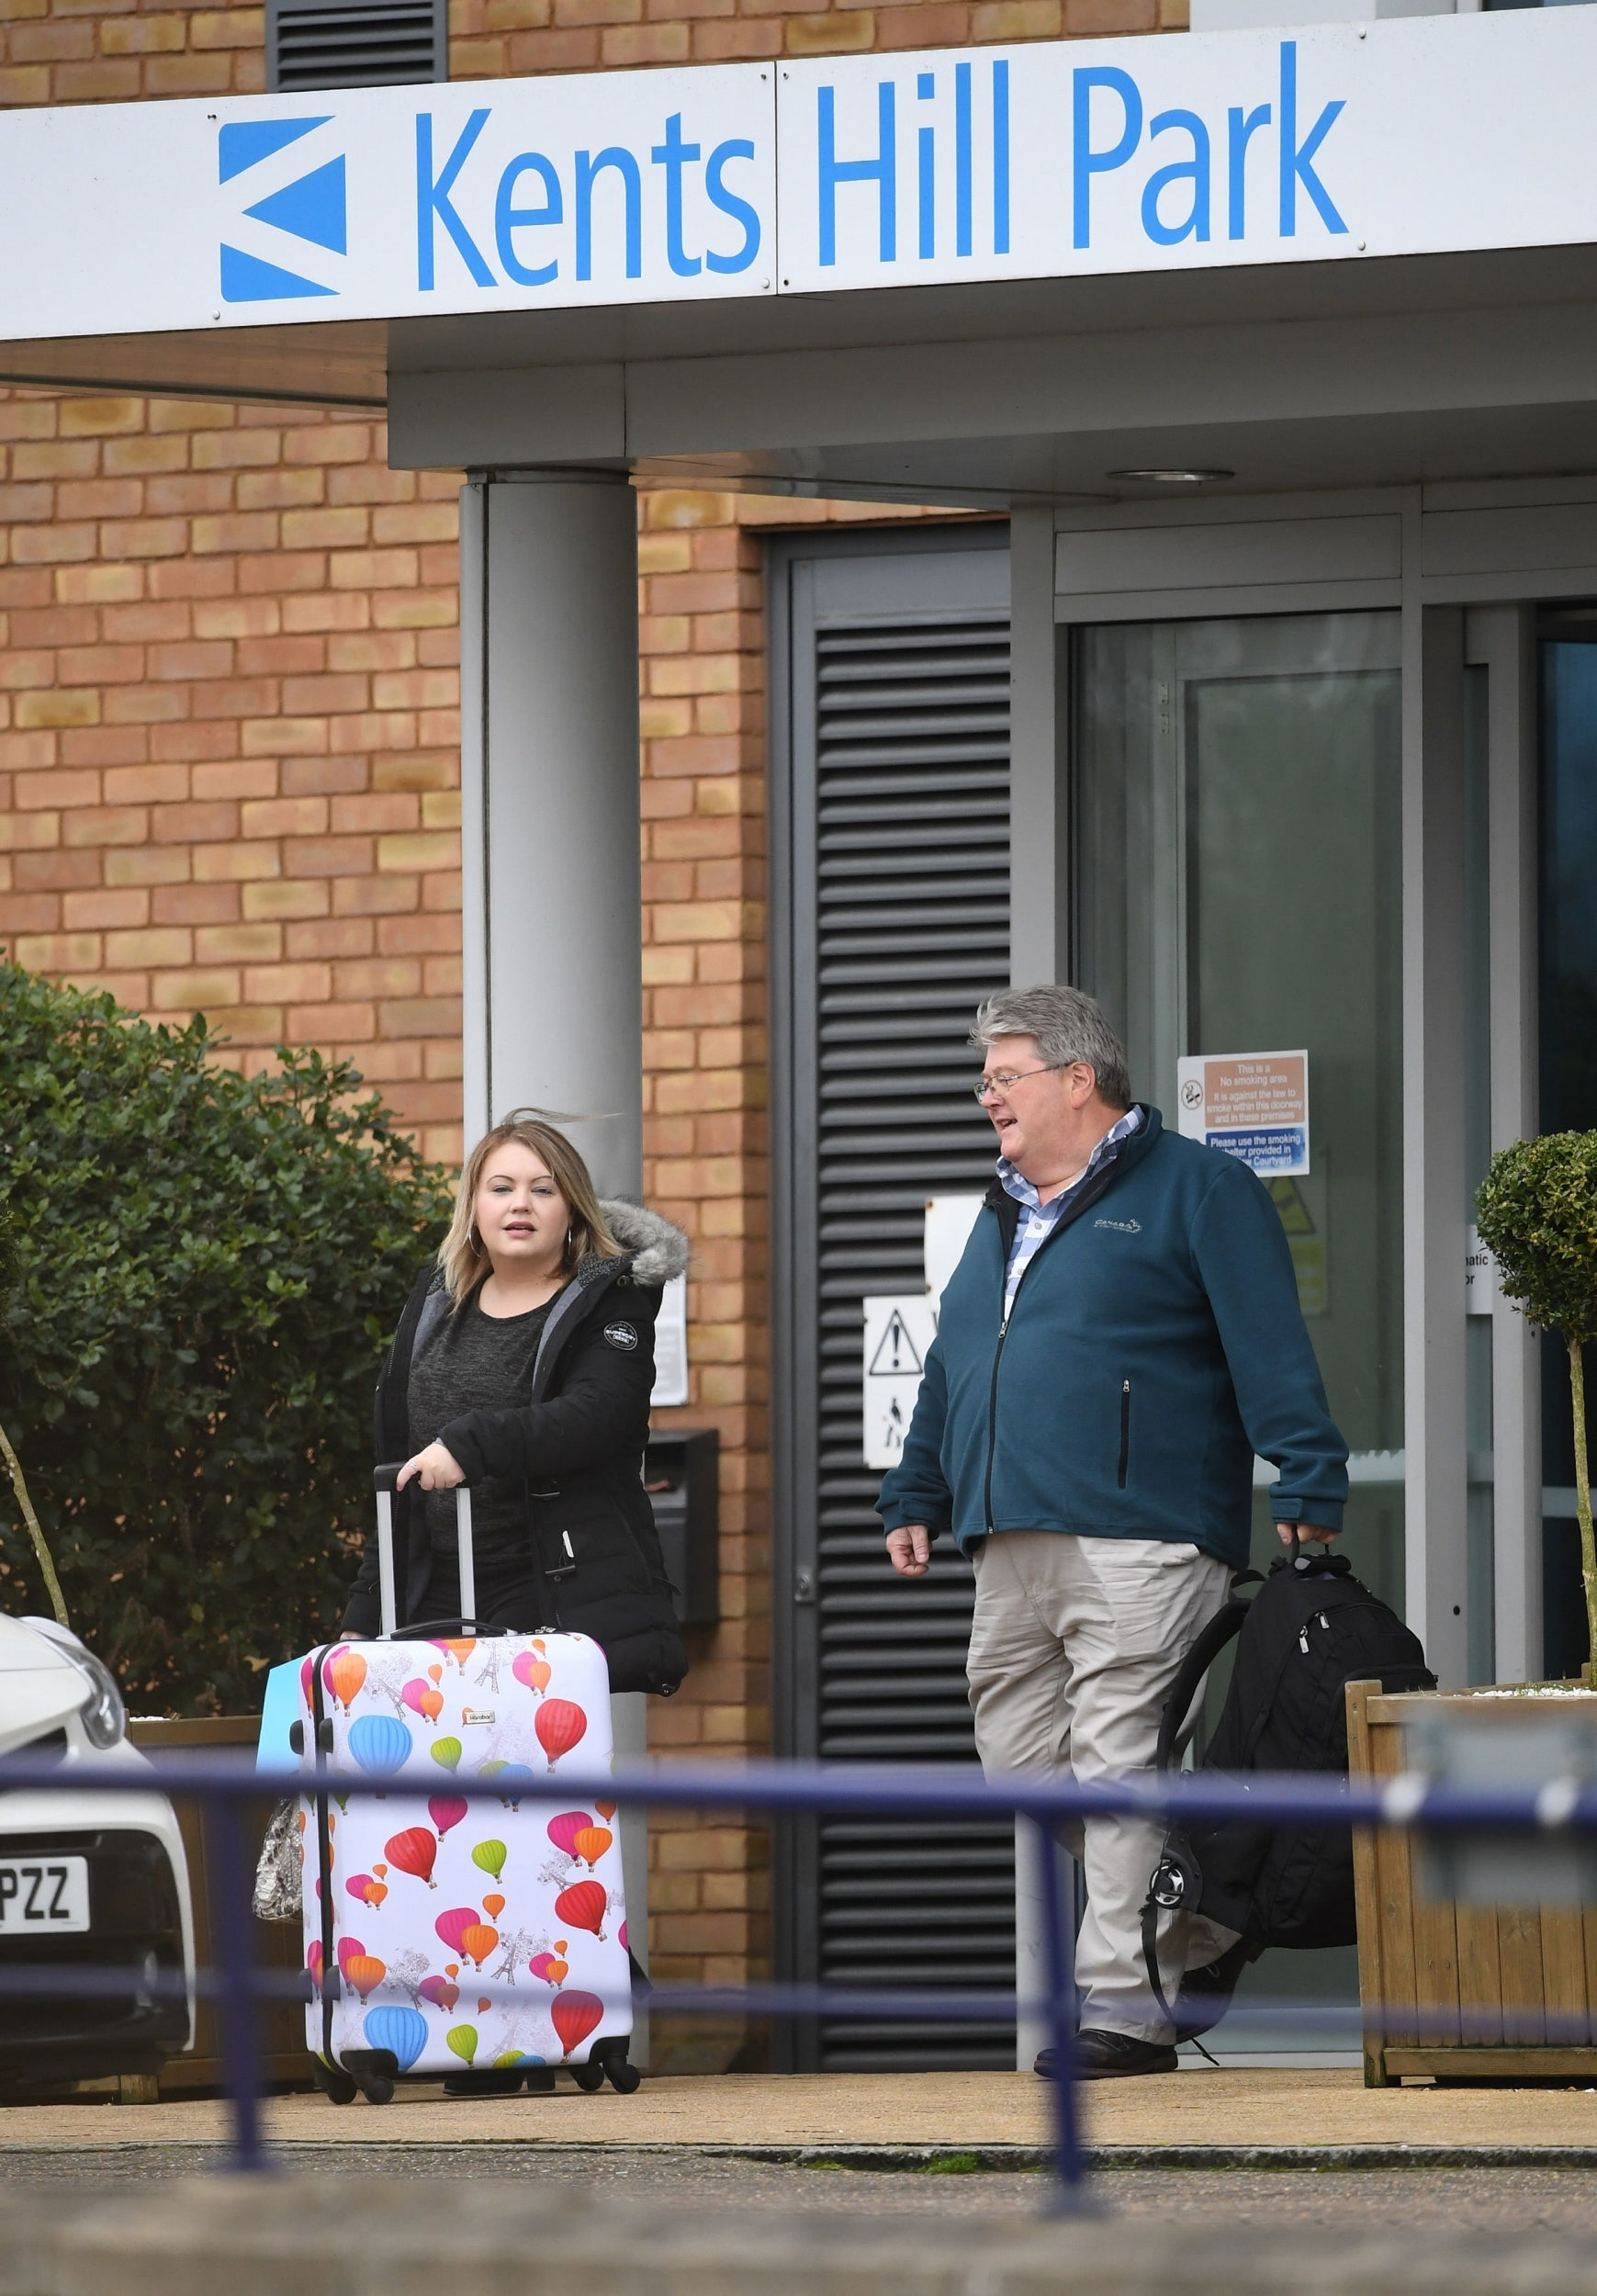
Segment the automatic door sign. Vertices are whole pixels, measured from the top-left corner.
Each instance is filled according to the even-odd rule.
[[[935,1306],[939,1303],[942,1291],[961,1260],[985,1199],[981,1191],[929,1197],[926,1199],[924,1244],[927,1290]]]
[[[690,1400],[686,1306],[686,1277],[669,1277],[664,1287],[655,1328],[655,1381],[650,1401],[652,1409],[686,1405]]]
[[[1471,1223],[1467,1232],[1466,1275],[1466,1311],[1468,1315],[1490,1315],[1499,1292],[1497,1265],[1482,1243],[1478,1227]]]
[[[1178,1063],[1179,1132],[1239,1157],[1264,1177],[1307,1175],[1310,1169],[1307,1052],[1298,1051],[1182,1057]]]
[[[927,1355],[936,1333],[935,1303],[923,1295],[870,1297],[864,1300],[863,1389],[864,1464],[871,1469],[886,1469],[898,1462],[913,1412]]]

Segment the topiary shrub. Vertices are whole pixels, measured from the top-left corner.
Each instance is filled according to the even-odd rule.
[[[0,1187],[15,1247],[12,1281],[0,1298],[0,1418],[20,1455],[76,1631],[116,1670],[135,1709],[197,1713],[258,1706],[262,1671],[332,1629],[370,1512],[371,1399],[380,1356],[420,1263],[440,1240],[449,1201],[442,1171],[425,1164],[350,1065],[280,1048],[278,1070],[248,1079],[217,1067],[203,1019],[181,1030],[147,1026],[102,996],[58,987],[0,961]],[[0,1480],[0,1610],[48,1609],[31,1543]]]
[[[1563,1337],[1569,1358],[1577,1502],[1589,1637],[1588,1682],[1597,1690],[1597,1550],[1591,1501],[1582,1349],[1597,1334],[1597,1131],[1566,1131],[1514,1143],[1494,1156],[1476,1199],[1479,1234],[1497,1262],[1501,1286],[1533,1324]]]
[[[70,1621],[50,1549],[38,1519],[21,1465],[4,1426],[0,1422],[0,1455],[29,1536],[39,1577],[57,1623],[69,1627]],[[14,1218],[0,1199],[0,1302],[9,1294],[19,1276],[20,1265]]]

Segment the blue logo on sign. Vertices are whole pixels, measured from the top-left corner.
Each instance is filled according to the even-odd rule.
[[[302,242],[343,256],[347,253],[346,162],[343,154],[245,208],[244,215]],[[223,300],[233,304],[330,296],[338,291],[291,269],[223,242],[220,251],[220,290]],[[331,114],[310,118],[230,123],[220,128],[219,141],[219,181],[226,185],[331,120]]]

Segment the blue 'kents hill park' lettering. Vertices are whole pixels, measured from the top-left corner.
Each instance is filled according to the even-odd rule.
[[[1327,140],[1346,106],[1342,98],[1299,107],[1298,41],[1279,40],[1269,100],[1150,110],[1137,73],[1112,62],[1074,65],[1064,133],[1036,155],[1019,197],[1066,209],[1074,249],[1123,248],[1128,228],[1151,246],[1297,236],[1301,226],[1342,237],[1349,229],[1320,172]],[[746,273],[762,248],[762,218],[726,177],[757,156],[747,137],[706,144],[686,138],[680,110],[665,118],[658,141],[578,150],[562,163],[537,150],[520,152],[499,171],[490,205],[462,199],[457,185],[492,115],[487,105],[472,110],[447,150],[435,145],[433,114],[416,115],[417,288],[434,290],[441,232],[478,287],[551,286],[567,260],[577,283],[593,279],[599,231],[602,268],[643,277],[646,200],[660,197],[666,264],[678,278]],[[836,84],[815,88],[815,253],[820,269],[838,264],[840,194],[854,193],[843,217],[849,255],[886,264],[1009,256],[1014,197],[1009,59],[941,61],[876,80],[873,134],[840,150]],[[689,244],[690,217],[707,207],[728,226],[725,242]],[[572,236],[558,253],[543,233],[569,222]]]
[[[1268,208],[1280,238],[1293,238],[1299,230],[1299,191],[1305,193],[1328,233],[1342,235],[1349,230],[1316,171],[1315,160],[1344,105],[1341,98],[1325,103],[1306,135],[1299,135],[1298,43],[1286,39],[1279,46],[1278,104],[1273,118],[1270,103],[1227,107],[1224,129],[1227,237],[1241,242],[1249,233],[1250,143],[1275,129],[1277,163],[1267,193],[1254,173],[1254,197]],[[1115,66],[1085,66],[1074,71],[1072,204],[1074,245],[1080,250],[1093,246],[1094,179],[1110,175],[1128,166],[1144,141],[1144,104],[1133,75]],[[1174,107],[1155,114],[1147,123],[1148,157],[1171,155],[1145,179],[1140,207],[1142,233],[1154,245],[1172,246],[1188,238],[1208,242],[1212,230],[1212,152],[1217,135],[1196,111]],[[1164,137],[1186,139],[1157,150]]]
[[[825,268],[837,263],[837,188],[843,184],[872,182],[878,189],[878,251],[883,264],[895,262],[898,253],[897,176],[898,88],[889,78],[879,83],[877,94],[877,145],[873,153],[843,160],[837,155],[836,88],[824,84],[817,89],[818,262]],[[954,144],[953,253],[959,258],[973,253],[973,67],[966,61],[953,65]],[[991,253],[1007,254],[1010,245],[1009,63],[1001,58],[992,63],[988,94],[991,119]],[[919,260],[932,260],[949,251],[939,239],[937,208],[937,127],[922,120],[916,128],[917,215],[915,250]],[[916,103],[924,106],[939,96],[937,72],[928,69],[917,73]]]
[[[1343,235],[1349,230],[1316,169],[1322,147],[1345,103],[1334,98],[1300,131],[1297,41],[1280,41],[1275,100],[1217,109],[1212,122],[1192,108],[1164,108],[1150,117],[1134,73],[1118,65],[1080,65],[1072,70],[1068,198],[1073,245],[1087,251],[1114,204],[1108,182],[1142,156],[1148,171],[1135,208],[1145,241],[1161,247],[1212,238],[1216,153],[1223,152],[1225,234],[1232,242],[1275,231],[1288,240],[1299,233],[1301,195],[1329,234]],[[1010,253],[1012,186],[1009,63],[998,58],[984,71],[968,62],[916,72],[913,100],[905,80],[887,76],[877,82],[874,148],[839,153],[835,85],[817,86],[815,117],[816,247],[821,268],[838,262],[838,192],[845,186],[871,186],[874,193],[875,231],[859,209],[849,210],[848,252],[857,257],[872,237],[877,261],[885,265],[910,254],[922,261]],[[917,211],[911,231],[900,218],[901,148],[907,143],[905,111],[941,100],[939,122],[914,118],[911,175]],[[952,78],[952,218],[939,208],[939,138],[950,135],[946,92]],[[973,118],[986,104],[984,186],[976,185]],[[1052,183],[1020,185],[1021,200],[1059,196]]]
[[[732,162],[754,160],[756,147],[746,138],[719,142],[703,161],[702,145],[683,140],[680,112],[665,120],[662,142],[649,149],[647,164],[664,173],[666,258],[674,276],[742,273],[754,263],[761,242],[761,223],[756,209],[727,185],[724,174]],[[487,107],[473,110],[441,166],[435,161],[432,113],[416,118],[417,287],[422,292],[435,289],[436,228],[441,225],[477,286],[491,289],[500,282],[454,203],[457,180],[491,114]],[[541,264],[529,259],[540,250],[527,234],[565,222],[566,190],[554,160],[532,151],[513,158],[500,174],[493,205],[494,251],[506,279],[522,286],[548,286],[559,274],[557,256]],[[579,282],[593,277],[595,190],[608,175],[620,189],[624,273],[629,279],[643,276],[644,169],[638,155],[618,144],[573,155],[570,199],[574,233],[573,274]],[[743,233],[739,246],[691,252],[685,244],[683,202],[684,174],[703,162],[705,197]]]

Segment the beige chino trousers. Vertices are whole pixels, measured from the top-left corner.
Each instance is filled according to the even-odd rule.
[[[1186,1654],[1230,1591],[1230,1568],[1189,1544],[1040,1531],[1010,1531],[990,1535],[974,1548],[975,1605],[967,1671],[978,1750],[985,1773],[1073,1773],[1084,1782],[1147,1768],[1153,1761],[1164,1701]],[[1151,1996],[1142,1949],[1141,1910],[1166,1830],[1158,1821],[1105,1817],[1062,1829],[1062,1840],[1085,1866],[1088,1904],[1075,1946],[1080,2026],[1164,2042],[1172,2034]],[[1231,1932],[1186,1916],[1162,1921],[1158,1951],[1165,1998],[1173,2002],[1185,1968],[1209,1963],[1231,1941]]]

